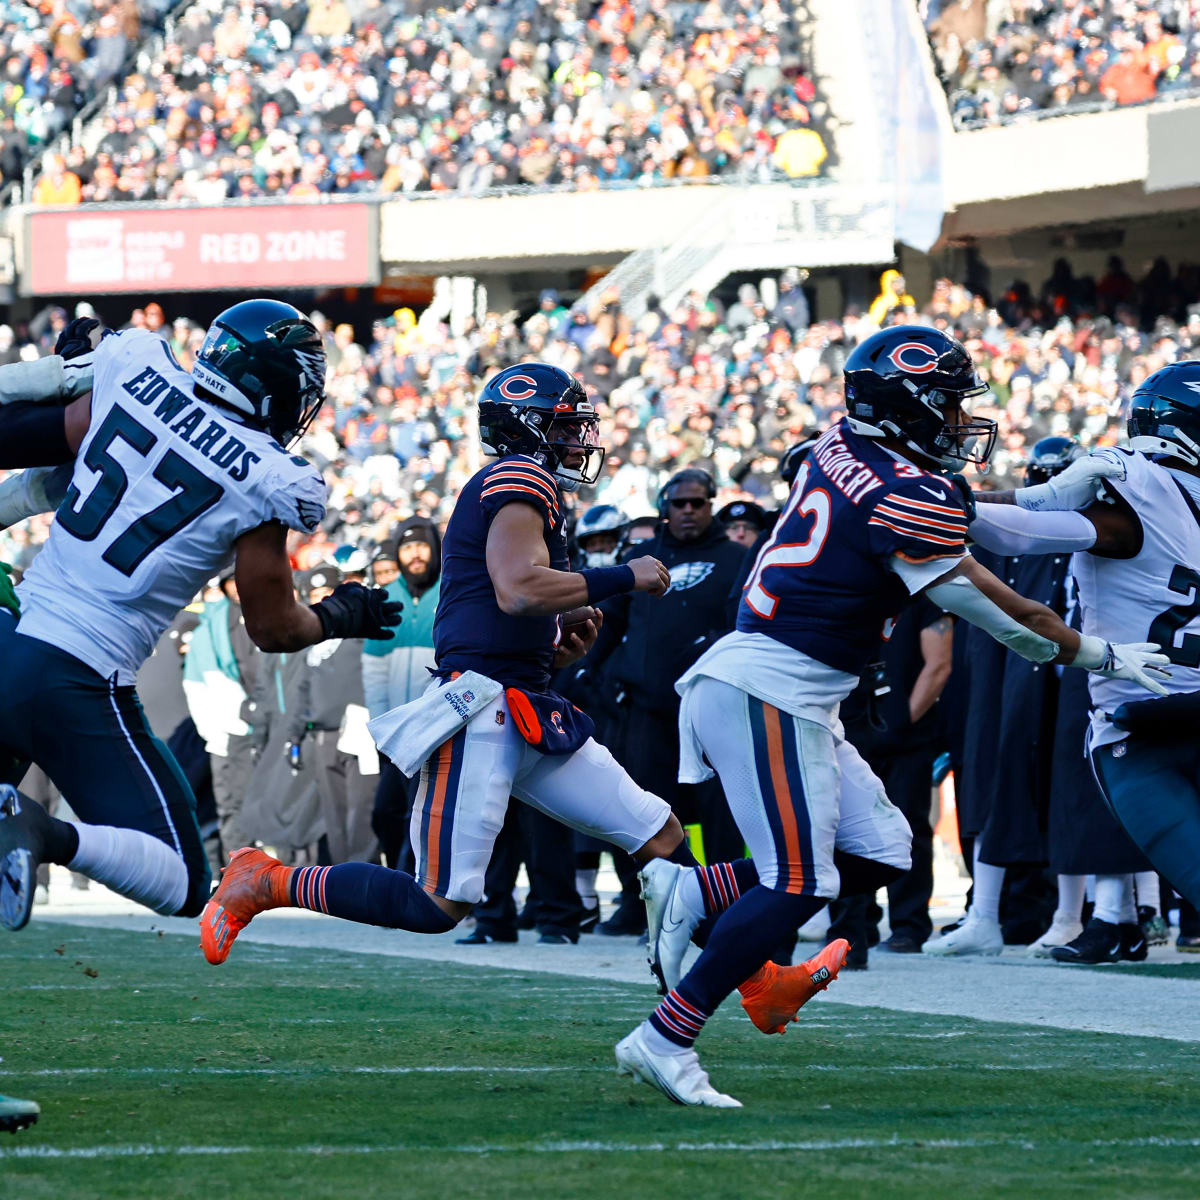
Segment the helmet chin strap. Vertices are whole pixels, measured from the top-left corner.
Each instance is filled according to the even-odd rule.
[[[902,430],[892,422],[886,421],[876,425],[854,418],[846,417],[847,422],[853,431],[861,436],[879,440],[892,438],[900,442],[925,462],[933,464],[939,468],[950,469],[952,465],[944,462],[919,446],[904,434]]]
[[[1148,456],[1156,455],[1176,458],[1194,467],[1200,467],[1200,445],[1181,431],[1176,431],[1175,440],[1170,440],[1152,435],[1140,435],[1130,439],[1130,448]]]

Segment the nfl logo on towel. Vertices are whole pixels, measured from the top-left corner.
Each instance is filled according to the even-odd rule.
[[[473,692],[468,690],[462,693],[462,697],[465,702],[469,704],[474,702],[475,696]]]

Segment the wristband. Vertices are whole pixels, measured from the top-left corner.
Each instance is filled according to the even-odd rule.
[[[1111,645],[1103,639],[1094,636],[1081,634],[1079,649],[1070,666],[1093,671],[1100,669],[1109,663],[1111,656]]]
[[[636,579],[632,567],[627,564],[609,567],[589,568],[580,572],[587,586],[589,605],[596,605],[611,597],[634,590]]]

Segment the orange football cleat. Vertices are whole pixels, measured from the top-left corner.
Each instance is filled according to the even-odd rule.
[[[796,966],[781,967],[769,961],[739,987],[742,1006],[756,1027],[765,1034],[785,1033],[788,1022],[796,1021],[799,1009],[836,979],[850,949],[850,943],[845,939],[836,939],[812,958]]]
[[[239,933],[259,912],[290,905],[289,880],[292,870],[256,848],[242,848],[234,853],[222,873],[220,884],[208,902],[201,916],[201,948],[207,961],[215,965],[225,962]]]

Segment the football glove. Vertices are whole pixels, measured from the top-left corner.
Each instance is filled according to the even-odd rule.
[[[401,623],[403,606],[401,602],[391,600],[386,590],[380,587],[370,588],[354,581],[339,585],[327,598],[311,606],[321,622],[325,639],[359,637],[374,640],[384,640],[392,636],[390,628]]]
[[[969,523],[975,519],[976,511],[976,505],[973,492],[965,477],[960,473],[953,473],[946,476],[958,492],[964,506]]]
[[[98,319],[90,317],[75,318],[63,328],[55,344],[54,353],[66,360],[91,353],[93,347],[90,335],[101,324]]]
[[[1171,680],[1170,672],[1166,668],[1171,664],[1168,656],[1160,652],[1160,646],[1155,643],[1111,644],[1095,636],[1081,635],[1079,650],[1071,665],[1083,668],[1108,678],[1131,681],[1161,696],[1169,695],[1162,682]]]
[[[1112,458],[1092,454],[1078,459],[1063,471],[1045,483],[1015,490],[1014,499],[1017,505],[1030,511],[1059,510],[1078,510],[1086,507],[1099,497],[1102,481],[1107,478],[1124,477],[1124,468]]]
[[[0,562],[0,607],[7,608],[15,617],[20,617],[20,603],[14,589],[11,577],[14,568],[6,562]]]

